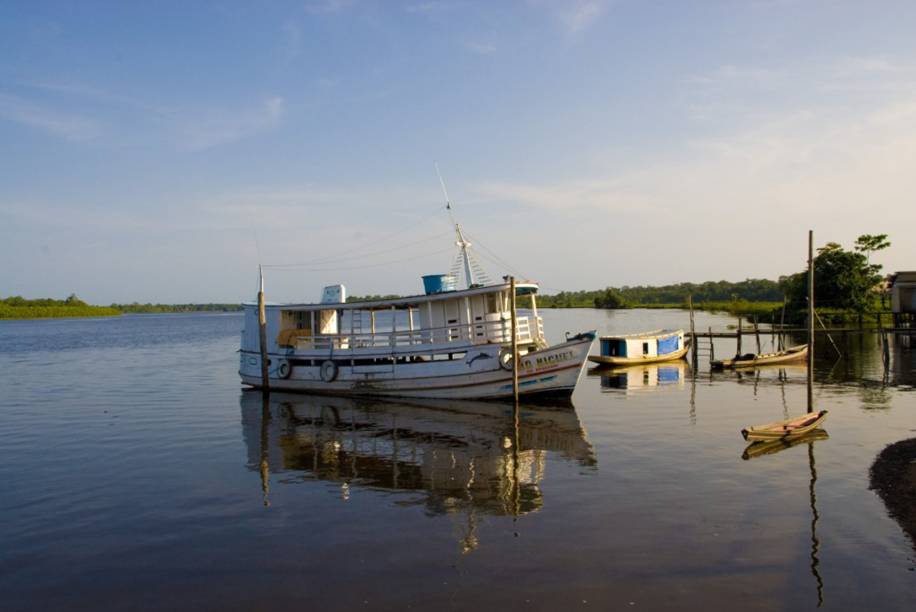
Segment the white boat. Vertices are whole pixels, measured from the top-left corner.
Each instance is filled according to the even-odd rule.
[[[426,294],[366,302],[347,302],[343,285],[326,287],[320,304],[269,304],[265,306],[268,365],[268,384],[271,389],[327,394],[466,399],[512,398],[512,376],[510,282],[477,286],[467,244],[456,227],[469,289],[453,290],[453,275],[425,276]],[[517,317],[519,395],[529,398],[540,396],[571,396],[597,333],[592,331],[578,334],[557,345],[548,346],[536,303],[537,284],[530,282],[516,283],[516,293],[531,308]],[[240,354],[240,374],[243,384],[262,387],[258,305],[244,304],[245,317]]]
[[[589,360],[603,366],[624,366],[663,362],[683,358],[689,349],[689,343],[685,342],[683,330],[660,330],[646,332],[611,336],[601,336],[599,340],[600,354],[590,356]]]

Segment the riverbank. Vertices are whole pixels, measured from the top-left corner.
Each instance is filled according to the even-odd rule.
[[[870,469],[870,488],[875,490],[886,506],[890,515],[894,518],[909,537],[912,544],[916,549],[916,437],[891,444],[880,453]]]
[[[11,307],[0,304],[0,320],[14,320],[60,318],[99,317],[121,316],[122,312],[114,308],[95,306],[55,306],[33,307]]]
[[[208,312],[227,312],[240,311],[243,307],[239,304],[208,303],[204,304],[154,304],[150,303],[114,304],[107,306],[99,306],[87,304],[72,294],[67,300],[41,299],[29,300],[16,296],[0,300],[0,320],[23,320],[32,319],[112,317],[127,314]]]

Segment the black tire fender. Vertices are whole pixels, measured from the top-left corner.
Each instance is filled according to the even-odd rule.
[[[499,352],[498,359],[500,367],[507,371],[513,371],[513,354],[511,349],[506,348],[502,348]]]
[[[336,363],[330,360],[325,360],[320,367],[320,376],[322,381],[327,382],[331,382],[335,380],[338,374],[338,367]]]

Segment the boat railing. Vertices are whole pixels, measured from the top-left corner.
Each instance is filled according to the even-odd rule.
[[[314,335],[294,335],[288,340],[295,349],[303,351],[316,350],[389,349],[445,345],[453,343],[472,344],[511,343],[511,322],[505,319],[495,321],[476,321],[470,324],[464,323],[432,328],[374,332],[362,332]],[[517,337],[520,344],[535,342],[539,338],[543,338],[543,323],[540,316],[533,322],[534,317],[517,317]]]

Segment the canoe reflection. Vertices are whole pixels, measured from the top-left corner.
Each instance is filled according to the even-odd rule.
[[[242,419],[250,469],[261,471],[266,497],[269,475],[282,473],[282,483],[314,479],[340,483],[342,499],[347,499],[353,487],[422,492],[418,500],[430,514],[446,514],[466,510],[501,515],[521,515],[539,510],[545,503],[539,486],[544,477],[548,452],[587,467],[597,463],[574,409],[568,405],[560,407],[522,405],[516,429],[511,405],[487,402],[432,400],[382,402],[378,400],[271,393],[266,401],[259,391],[246,391],[240,396]]]
[[[689,372],[689,367],[686,361],[682,360],[660,363],[611,368],[603,367],[598,367],[588,370],[588,375],[601,377],[601,385],[602,391],[619,389],[620,390],[635,391],[653,389],[661,387],[672,386],[683,388]]]
[[[751,443],[745,450],[742,455],[742,459],[746,460],[763,455],[772,454],[802,444],[830,438],[828,434],[824,429],[815,429],[803,435],[790,439],[779,439],[775,440]]]

